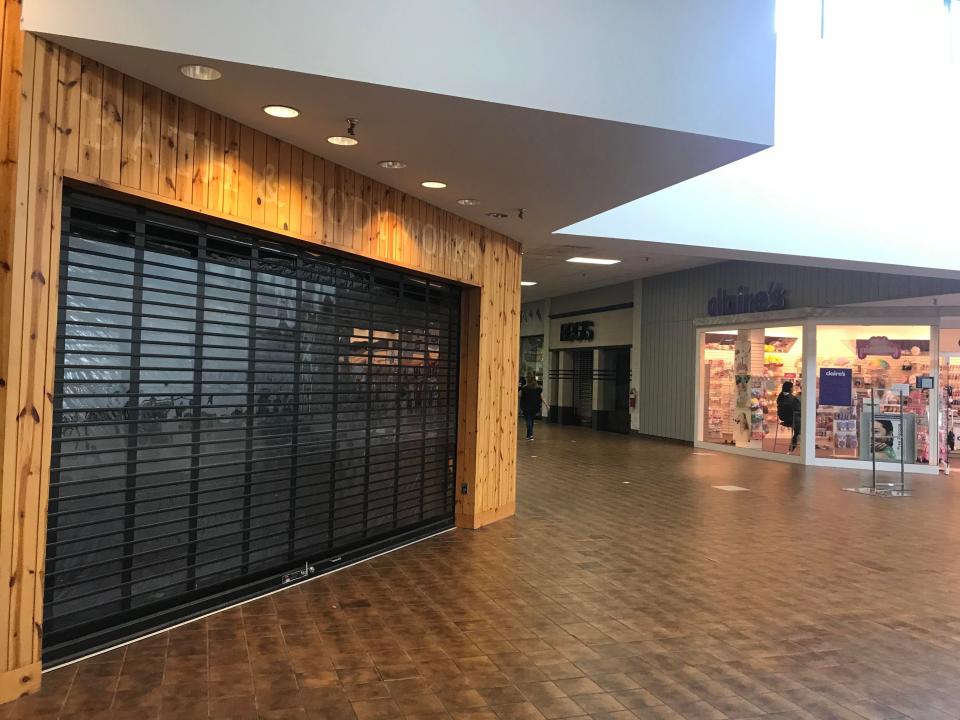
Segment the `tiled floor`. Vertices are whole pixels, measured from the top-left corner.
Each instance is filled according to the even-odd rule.
[[[46,674],[41,694],[0,708],[0,718],[230,718],[258,718],[524,720],[590,717],[607,719],[818,718],[942,720],[960,715],[960,476],[918,479],[911,499],[878,499],[841,492],[858,476],[691,450],[681,446],[574,429],[538,426],[536,441],[520,445],[519,515],[478,532],[457,531],[128,647]],[[738,485],[750,492],[724,492],[715,485]]]

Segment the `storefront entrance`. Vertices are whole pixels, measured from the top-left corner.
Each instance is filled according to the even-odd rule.
[[[940,317],[934,312],[923,322],[922,311],[905,308],[878,310],[851,306],[818,311],[815,318],[793,316],[794,323],[771,327],[748,321],[725,328],[718,323],[698,330],[701,362],[698,386],[700,413],[696,444],[808,464],[895,472],[936,473],[940,460],[946,458],[947,435],[952,424],[952,359],[950,353],[938,355]],[[873,320],[882,313],[902,321],[884,323]],[[772,317],[789,318],[789,314],[777,313]]]
[[[630,430],[629,392],[630,376],[630,347],[602,349],[598,351],[600,367],[596,373],[600,395],[596,403],[596,429],[627,434]]]
[[[44,661],[56,661],[251,596],[453,525],[459,340],[459,289],[315,249],[307,249],[65,190],[44,609]]]

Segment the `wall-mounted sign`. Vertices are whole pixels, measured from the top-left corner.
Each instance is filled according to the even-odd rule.
[[[715,296],[710,298],[708,305],[708,315],[713,316],[730,315],[755,312],[761,312],[785,309],[787,292],[780,283],[771,282],[766,289],[762,289],[756,292],[751,292],[749,288],[744,286],[739,286],[735,294],[719,288]]]
[[[874,336],[865,340],[859,338],[856,342],[856,350],[858,358],[862,360],[870,356],[888,356],[895,360],[899,359],[904,355],[918,356],[924,353],[929,353],[929,340],[916,340],[890,339],[885,336]]]
[[[819,405],[841,406],[848,407],[852,405],[852,368],[820,368],[819,395]]]
[[[590,320],[560,324],[560,341],[592,341],[594,338],[594,322]]]

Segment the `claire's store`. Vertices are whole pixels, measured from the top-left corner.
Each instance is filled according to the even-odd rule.
[[[708,314],[694,323],[698,361],[694,442],[695,446],[810,465],[868,469],[876,462],[878,470],[932,473],[948,469],[954,417],[953,390],[960,382],[960,315],[960,308],[934,304],[929,300],[877,302],[845,306],[789,308],[789,292],[782,285],[773,284],[754,294],[742,286],[734,292],[719,290],[707,303]],[[794,400],[777,405],[785,383],[791,383]]]

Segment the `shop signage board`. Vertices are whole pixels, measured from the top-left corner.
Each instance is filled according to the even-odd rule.
[[[842,406],[852,406],[852,368],[820,368],[820,374],[819,391],[820,395],[819,400],[819,405]]]
[[[857,357],[862,360],[870,356],[887,356],[896,360],[905,355],[916,356],[925,353],[929,353],[929,340],[891,339],[885,336],[873,336],[868,339],[856,339],[856,349]]]
[[[729,292],[721,288],[717,288],[716,295],[709,299],[707,308],[709,316],[717,316],[781,310],[786,309],[787,291],[780,282],[770,282],[766,288],[753,292],[746,286],[739,286],[735,292]]]
[[[592,341],[595,337],[593,321],[588,320],[579,322],[563,323],[560,327],[560,341]]]

